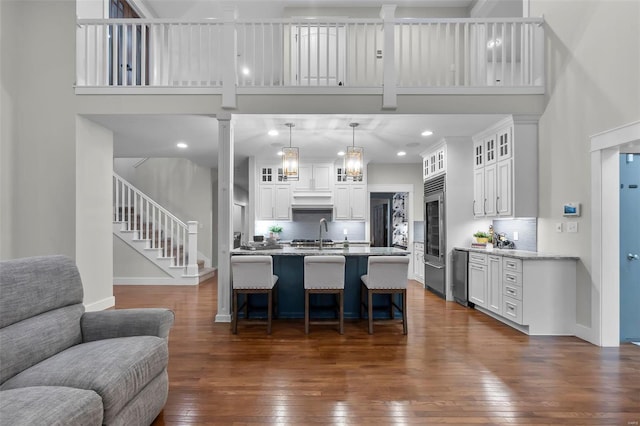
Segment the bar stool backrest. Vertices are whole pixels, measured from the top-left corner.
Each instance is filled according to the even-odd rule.
[[[367,286],[371,289],[402,289],[407,287],[408,277],[408,272],[409,256],[370,256],[368,259],[368,270],[367,274],[368,278]]]
[[[345,256],[305,256],[304,261],[304,289],[344,289],[345,277]]]
[[[232,274],[232,284],[234,289],[268,289],[274,286],[273,265],[272,256],[250,255],[240,255],[238,256],[232,256],[231,260]]]

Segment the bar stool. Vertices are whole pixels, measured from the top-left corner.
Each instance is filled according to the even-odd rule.
[[[345,272],[345,256],[304,256],[304,278],[305,300],[305,334],[309,334],[310,314],[310,308],[309,304],[310,294],[325,293],[336,294],[338,298],[338,315],[339,333],[343,335],[344,329],[344,294]],[[329,321],[324,321],[321,323],[336,323]]]
[[[407,335],[407,300],[406,293],[408,278],[408,268],[409,260],[408,256],[370,256],[368,259],[368,274],[361,276],[361,318],[363,315],[364,305],[368,310],[368,330],[369,334],[373,334],[373,294],[390,294],[390,308],[391,319],[394,319],[394,307],[402,313],[403,333]],[[394,301],[394,294],[402,294],[402,307],[398,306]],[[367,302],[365,305],[364,298],[365,287],[367,292]]]
[[[267,333],[271,335],[271,329],[273,306],[277,300],[277,296],[274,297],[274,289],[278,280],[278,276],[273,275],[273,262],[271,256],[238,255],[231,258],[233,299],[232,333],[237,335],[238,311],[244,309],[246,319],[248,316],[249,294],[267,294],[268,301],[267,310]],[[246,294],[244,303],[238,308],[238,298],[240,294]]]

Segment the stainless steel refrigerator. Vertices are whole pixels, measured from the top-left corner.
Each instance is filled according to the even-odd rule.
[[[425,270],[424,274],[425,288],[445,299],[446,263],[445,204],[445,176],[442,175],[424,182],[424,217],[425,221],[424,256],[424,262]]]

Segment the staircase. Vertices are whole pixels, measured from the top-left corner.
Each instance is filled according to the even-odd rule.
[[[215,275],[215,268],[204,268],[204,261],[197,261],[197,247],[198,225],[197,221],[183,222],[117,174],[113,173],[114,208],[113,215],[113,234],[123,241],[166,273],[166,277],[143,279],[149,283],[175,285],[197,285],[202,281]],[[114,282],[114,284],[123,284],[126,282]]]

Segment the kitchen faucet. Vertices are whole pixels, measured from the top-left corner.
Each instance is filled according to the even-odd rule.
[[[328,232],[328,226],[327,222],[325,218],[321,218],[320,221],[319,241],[319,248],[321,251],[323,247],[322,230],[322,224],[324,223],[325,228],[325,232]]]

